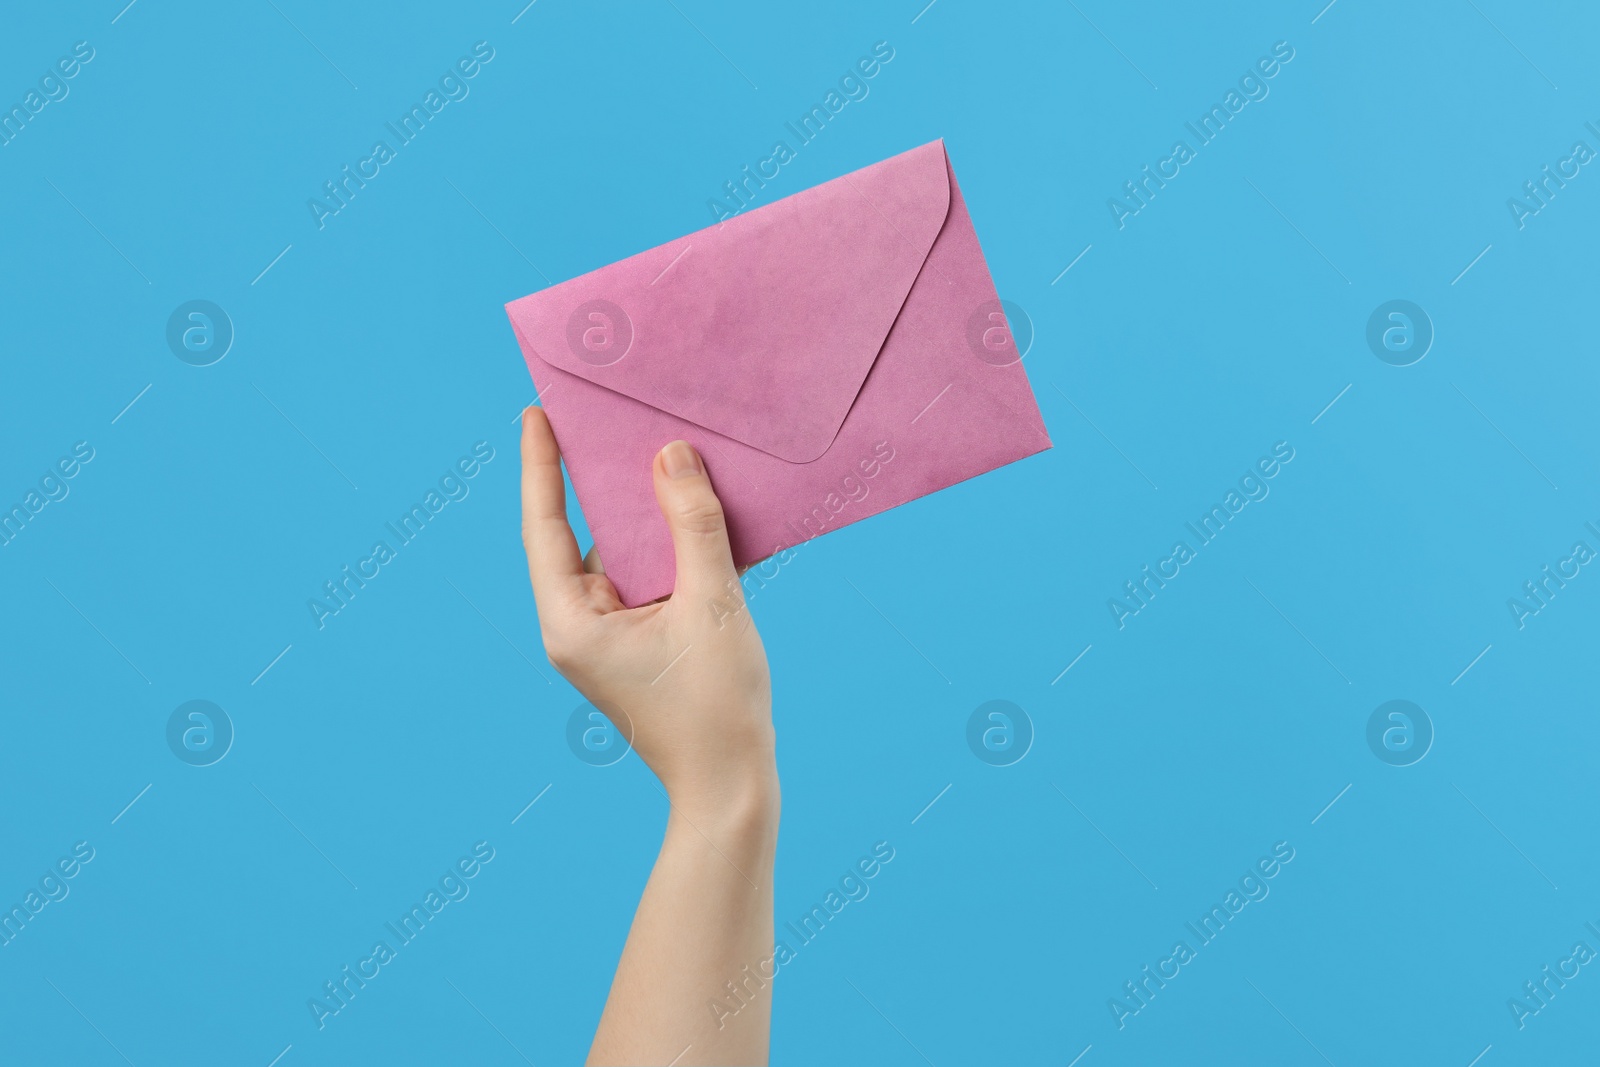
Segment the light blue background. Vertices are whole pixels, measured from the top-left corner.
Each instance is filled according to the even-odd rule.
[[[772,658],[784,799],[776,894],[779,925],[804,913],[873,842],[890,841],[896,858],[778,979],[774,1062],[1025,1063],[1538,1064],[1592,1063],[1600,1033],[1600,969],[1588,966],[1519,1031],[1506,1002],[1600,923],[1595,831],[1597,572],[1587,567],[1520,631],[1505,602],[1599,523],[1594,320],[1600,177],[1590,165],[1519,231],[1505,202],[1600,122],[1595,13],[1582,3],[1124,5],[627,2],[325,5],[101,0],[8,13],[0,47],[0,101],[10,108],[80,39],[96,56],[0,155],[1,501],[8,510],[80,439],[96,456],[0,555],[3,714],[1,901],[14,904],[79,839],[97,856],[0,956],[0,1025],[7,1063],[573,1063],[585,1052],[664,821],[664,802],[637,757],[601,770],[575,760],[562,736],[578,697],[543,660],[518,532],[516,413],[534,394],[501,304],[709,224],[706,202],[882,39],[896,56],[769,188],[782,196],[943,136],[1001,294],[1027,310],[1038,336],[1026,361],[1054,450],[811,543],[750,601]],[[319,632],[305,604],[481,439],[496,451],[471,488]],[[305,1004],[479,839],[497,858],[320,1033]],[[1296,456],[1220,537],[1119,631],[1107,601],[1280,440]],[[320,231],[305,204],[482,39],[496,51],[469,89]],[[1119,231],[1105,203],[1282,40],[1296,55],[1219,138]],[[1106,1005],[1280,840],[1296,859],[1123,1030]],[[225,760],[194,769],[165,747],[166,717],[190,698],[217,702],[238,730]],[[166,348],[168,314],[197,297],[225,307],[238,335],[222,362],[196,369]],[[1396,297],[1426,308],[1437,336],[1422,362],[1396,369],[1366,348],[1367,315]],[[991,698],[1019,703],[1037,732],[1026,759],[995,769],[966,748],[966,718]],[[1366,745],[1367,716],[1396,697],[1422,705],[1438,735],[1421,763],[1388,767]]]

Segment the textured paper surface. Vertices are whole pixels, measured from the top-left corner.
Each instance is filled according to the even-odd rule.
[[[944,147],[939,140],[508,304],[506,308],[608,574],[626,605],[642,604],[672,591],[674,571],[672,546],[651,485],[651,457],[668,441],[682,437],[701,453],[723,503],[736,564],[741,565],[1051,447],[1027,377],[999,312],[999,301]]]

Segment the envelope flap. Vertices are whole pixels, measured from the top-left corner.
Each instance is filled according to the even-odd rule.
[[[858,394],[946,218],[950,199],[944,143],[934,142],[508,304],[513,324],[536,355],[553,366],[791,462],[810,462],[826,452]],[[754,168],[771,179],[780,164],[773,158]]]

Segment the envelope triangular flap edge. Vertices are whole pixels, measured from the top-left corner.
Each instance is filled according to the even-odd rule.
[[[950,204],[949,165],[942,141],[935,141],[519,300],[506,308],[526,347],[551,366],[793,463],[811,462],[826,452],[843,423],[945,223]]]

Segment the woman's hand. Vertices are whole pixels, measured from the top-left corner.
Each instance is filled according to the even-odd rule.
[[[638,907],[589,1056],[589,1063],[765,1064],[768,1056],[774,947],[772,881],[779,807],[768,666],[762,645],[745,607],[721,509],[702,461],[684,441],[670,442],[652,462],[655,491],[676,551],[676,584],[671,598],[629,610],[622,605],[597,558],[584,563],[566,518],[564,485],[556,441],[542,410],[531,406],[523,414],[523,534],[546,653],[555,667],[620,729],[664,785],[671,806],[662,848]]]
[[[730,551],[723,512],[701,459],[685,441],[670,442],[653,461],[655,492],[676,548],[676,586],[670,599],[631,609],[624,608],[597,558],[583,561],[565,515],[565,494],[558,447],[542,409],[530,406],[523,415],[523,534],[546,654],[559,672],[612,721],[661,780],[673,805],[692,820],[748,815],[775,800],[776,780],[769,672],[763,646],[748,613]]]

